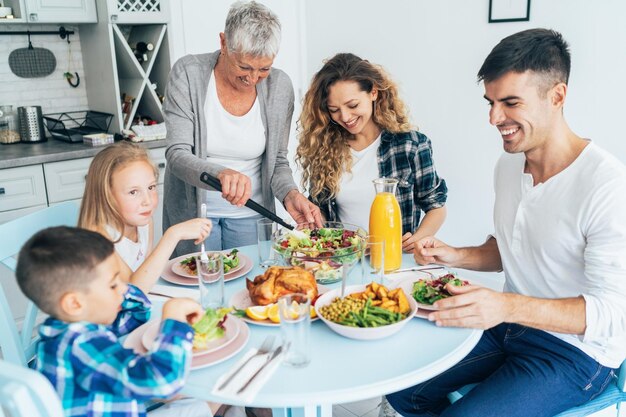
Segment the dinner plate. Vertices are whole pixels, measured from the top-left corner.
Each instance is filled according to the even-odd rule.
[[[406,278],[396,283],[395,287],[400,287],[404,290],[407,295],[412,297],[413,291],[413,284],[419,280],[424,278],[418,277],[409,277],[411,278]],[[416,317],[425,318],[423,312],[424,310],[429,311],[435,311],[440,310],[432,305],[424,304],[416,301],[418,309],[419,316],[416,312]],[[422,312],[419,311],[422,310]]]
[[[171,283],[186,286],[193,286],[197,287],[198,285],[197,279],[189,279],[189,278],[180,276],[172,271],[172,266],[174,262],[179,262],[181,257],[168,261],[161,275],[161,278]],[[239,253],[241,269],[232,272],[232,271],[224,275],[225,281],[226,282],[242,277],[251,271],[254,265],[252,260],[241,252]],[[193,254],[188,254],[181,258],[190,256]]]
[[[171,262],[171,270],[176,274],[183,277],[190,279],[197,279],[197,275],[191,274],[182,266],[180,262],[192,256],[197,256],[201,254],[201,252],[195,252],[197,253],[192,253],[178,257],[172,260],[177,262]],[[244,254],[238,253],[239,259],[239,263],[236,267],[229,270],[225,275],[225,280],[227,275],[233,275],[244,267],[244,263],[242,262]],[[224,251],[224,253],[230,253],[230,251]]]
[[[230,358],[241,351],[246,345],[249,339],[250,331],[248,325],[237,317],[231,317],[227,320],[233,320],[239,327],[239,334],[234,340],[222,349],[217,350],[208,354],[199,356],[192,356],[191,369],[198,369],[214,365],[222,362]],[[140,354],[145,354],[147,351],[142,342],[142,338],[150,322],[149,322],[136,329],[128,335],[124,342],[124,347],[131,349]]]
[[[228,317],[224,323],[224,336],[208,343],[205,349],[194,350],[193,355],[195,357],[205,355],[216,351],[225,347],[236,339],[240,331],[240,327],[235,321],[231,321],[232,317]],[[160,321],[154,320],[148,323],[149,325],[143,334],[141,340],[144,347],[149,351],[155,340],[159,334],[160,325]]]
[[[233,307],[239,310],[244,310],[251,306],[255,306],[250,297],[248,289],[242,289],[234,294],[230,299],[228,305]],[[281,323],[275,323],[268,319],[262,320],[254,320],[246,316],[245,317],[241,317],[241,319],[248,323],[261,326],[275,327],[279,327]],[[318,294],[320,295],[324,293],[329,291],[329,288],[318,284]],[[312,322],[318,319],[317,317],[311,319]]]

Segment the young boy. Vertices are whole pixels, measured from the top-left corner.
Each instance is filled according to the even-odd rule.
[[[120,276],[120,267],[111,242],[99,234],[88,230],[69,227],[56,227],[40,231],[28,240],[20,251],[16,274],[20,288],[41,310],[50,315],[39,328],[41,340],[38,346],[36,368],[50,380],[60,396],[66,416],[146,416],[144,402],[150,399],[171,397],[182,388],[190,366],[194,331],[188,323],[197,321],[203,314],[201,307],[192,299],[170,299],[163,305],[160,334],[151,352],[141,355],[123,347],[118,338],[129,333],[149,319],[151,304],[140,289],[123,281]],[[211,416],[208,403],[192,400],[175,407],[176,400],[165,407],[178,415]],[[161,414],[166,410],[156,410]]]

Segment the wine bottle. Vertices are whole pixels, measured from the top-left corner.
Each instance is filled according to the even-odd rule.
[[[138,42],[131,47],[131,48],[136,58],[139,63],[146,62],[148,61],[148,56],[147,52],[154,50],[154,44],[147,42]]]

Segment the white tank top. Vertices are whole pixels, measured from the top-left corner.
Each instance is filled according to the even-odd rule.
[[[208,139],[207,148],[207,161],[221,165],[240,172],[248,176],[251,180],[252,190],[251,199],[262,202],[261,169],[262,157],[265,151],[266,140],[258,96],[251,109],[244,116],[235,116],[227,112],[220,103],[217,93],[214,72],[209,82],[205,104],[205,113]],[[239,208],[231,204],[221,196],[221,192],[207,191],[207,216],[221,218],[243,218],[255,216],[255,212],[246,207]]]
[[[342,175],[336,199],[338,210],[338,215],[342,222],[349,223],[359,226],[365,230],[369,230],[369,219],[370,209],[376,193],[372,181],[379,177],[379,172],[377,158],[377,151],[380,145],[381,139],[380,134],[377,139],[366,148],[360,151],[351,150],[353,164],[351,169],[351,173],[344,172]]]
[[[134,242],[123,236],[118,242],[114,244],[116,251],[134,273],[144,261],[148,252],[149,242],[149,224],[144,226],[139,226],[137,229],[138,241]],[[120,232],[114,229],[110,226],[106,227],[108,233],[114,241],[120,236]]]

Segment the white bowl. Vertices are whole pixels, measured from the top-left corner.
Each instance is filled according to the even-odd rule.
[[[413,317],[417,310],[417,303],[413,298],[405,293],[411,309],[408,313],[406,318],[398,322],[380,327],[365,328],[353,327],[339,324],[326,319],[322,315],[320,311],[321,307],[328,305],[336,298],[340,296],[341,289],[339,288],[325,293],[319,297],[315,303],[315,309],[318,317],[335,332],[343,336],[354,339],[363,340],[372,340],[384,338],[392,335],[401,330]],[[366,285],[355,285],[346,287],[345,296],[353,293],[365,291]]]

